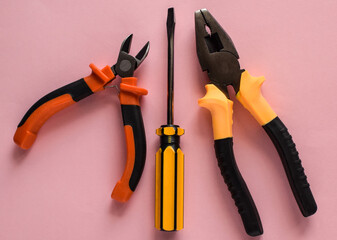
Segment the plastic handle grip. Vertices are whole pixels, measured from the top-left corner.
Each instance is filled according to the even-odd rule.
[[[248,235],[253,236],[257,236],[262,234],[263,232],[262,224],[257,210],[254,202],[249,191],[245,182],[241,175],[236,163],[233,151],[233,138],[226,138],[224,139],[215,140],[215,145],[214,145],[219,167],[222,175],[234,200],[237,207],[243,223],[245,229]]]
[[[287,129],[281,120],[277,117],[267,124],[263,126],[263,127],[271,139],[277,150],[282,161],[283,166],[285,170],[289,183],[298,205],[303,215],[303,216],[307,217],[314,214],[317,210],[317,206],[309,186],[310,186],[307,180],[307,176],[305,174],[295,144],[292,139],[292,138]]]
[[[156,154],[156,182],[155,212],[155,225],[156,229],[164,231],[177,231],[183,229],[183,225],[184,191],[184,155],[180,147],[180,136],[185,133],[183,129],[176,125],[164,125],[157,129],[157,133],[160,137],[160,147]]]
[[[47,120],[53,115],[61,110],[86,97],[93,93],[91,90],[83,79],[79,80],[58,89],[46,95],[39,100],[29,109],[20,122],[14,136],[14,142],[19,146],[24,149],[29,149],[33,144],[40,129]]]
[[[144,126],[141,111],[139,104],[139,98],[143,95],[147,95],[147,90],[136,87],[137,79],[132,77],[133,78],[123,78],[119,88],[121,89],[120,96],[121,108],[122,112],[124,127],[126,137],[127,155],[127,159],[125,169],[121,178],[117,183],[111,195],[112,198],[118,201],[123,202],[127,202],[135,190],[140,180],[144,168],[146,156],[146,140]]]
[[[218,164],[222,175],[235,202],[247,233],[252,236],[256,236],[263,233],[262,225],[260,219],[257,209],[244,180],[241,175],[235,161],[233,150],[232,131],[232,124],[233,102],[228,99],[214,84],[207,84],[206,86],[207,94],[201,99],[198,102],[200,106],[206,108],[211,112],[212,118],[212,122],[215,144],[215,150],[218,161]]]
[[[282,122],[277,116],[260,92],[260,87],[264,81],[264,77],[252,77],[247,71],[243,71],[241,78],[240,89],[236,97],[243,105],[263,127],[271,139],[278,152],[287,175],[288,180],[298,205],[304,217],[312,215],[317,211],[317,206],[311,191],[305,174],[294,143],[291,136]]]
[[[63,109],[98,91],[102,90],[105,85],[115,77],[109,66],[104,67],[102,70],[98,69],[94,64],[89,64],[92,71],[91,75],[62,87],[46,95],[39,100],[29,109],[20,122],[14,136],[14,142],[22,148],[25,149],[29,149],[34,142],[40,129],[47,120],[53,115]]]
[[[226,97],[214,84],[208,84],[205,86],[206,90],[206,95],[202,98],[198,100],[198,105],[207,109],[211,112],[212,118],[212,122],[214,139],[221,139],[229,137],[232,137],[232,126],[233,102]]]
[[[277,116],[268,103],[262,95],[260,89],[265,79],[264,77],[254,77],[250,75],[247,71],[244,71],[241,76],[239,93],[238,91],[236,97],[240,102],[253,116],[259,123],[260,125],[264,125],[269,122]]]

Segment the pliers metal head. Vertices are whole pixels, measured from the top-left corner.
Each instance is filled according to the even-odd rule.
[[[195,12],[195,22],[196,42],[198,58],[203,71],[207,71],[211,83],[215,85],[228,97],[227,85],[232,85],[236,93],[239,91],[241,74],[244,71],[240,69],[239,56],[231,39],[216,20],[209,12],[207,9],[202,9]]]
[[[147,42],[135,57],[129,54],[133,36],[133,34],[131,34],[122,42],[118,58],[117,63],[111,67],[111,69],[115,76],[118,75],[123,78],[126,77],[132,77],[134,73],[135,69],[137,69],[143,61],[147,56],[149,51],[149,42]]]

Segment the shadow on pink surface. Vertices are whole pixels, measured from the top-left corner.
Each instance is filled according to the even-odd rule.
[[[19,147],[13,142],[12,153],[12,158],[16,165],[21,165],[25,160],[25,159],[28,155],[30,150],[24,150]]]
[[[115,200],[112,200],[111,202],[110,209],[110,213],[114,215],[121,216],[123,216],[125,212],[128,207],[127,204],[119,202]]]

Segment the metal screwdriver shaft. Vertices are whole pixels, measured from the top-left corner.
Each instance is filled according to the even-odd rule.
[[[156,154],[156,188],[155,211],[155,226],[158,230],[167,231],[172,231],[181,230],[183,227],[183,218],[184,168],[184,155],[180,148],[180,136],[184,134],[184,130],[177,125],[173,125],[173,108],[174,72],[174,31],[175,25],[174,8],[168,9],[167,26],[168,48],[168,85],[167,108],[167,125],[163,125],[157,129],[157,133],[160,137],[160,148]]]
[[[167,28],[168,48],[168,81],[167,112],[167,123],[168,125],[172,125],[174,120],[173,110],[174,96],[174,38],[175,22],[174,9],[169,7],[168,12],[167,20],[166,24]]]

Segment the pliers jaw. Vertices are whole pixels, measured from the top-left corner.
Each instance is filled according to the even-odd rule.
[[[134,73],[135,69],[137,69],[143,61],[147,56],[149,51],[149,43],[148,41],[135,57],[129,54],[130,48],[132,41],[133,34],[130,34],[122,43],[118,58],[117,63],[111,67],[111,69],[115,75],[115,76],[118,75],[123,78],[126,77],[132,77]]]
[[[195,25],[197,53],[202,70],[207,72],[211,83],[215,85],[228,97],[227,85],[232,85],[236,93],[239,91],[241,75],[242,71],[238,60],[239,56],[231,39],[216,20],[209,12],[207,9],[202,9],[195,12]]]

